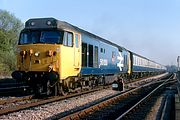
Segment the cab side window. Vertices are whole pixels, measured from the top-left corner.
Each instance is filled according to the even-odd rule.
[[[71,46],[72,48],[73,44],[73,34],[68,32],[67,37],[68,35],[67,39],[68,38],[67,42],[68,40],[68,46]]]
[[[63,44],[66,46],[72,47],[73,45],[73,34],[69,32],[65,32],[64,35],[64,39]]]
[[[79,35],[77,33],[75,36],[75,40],[76,48],[80,47],[79,46]]]

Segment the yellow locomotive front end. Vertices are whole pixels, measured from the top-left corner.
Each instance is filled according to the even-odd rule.
[[[38,93],[44,93],[44,92],[48,93],[52,92],[57,93],[61,83],[69,77],[77,76],[80,71],[81,61],[81,57],[80,34],[71,30],[64,29],[59,28],[56,20],[52,18],[48,18],[46,19],[31,19],[26,22],[26,26],[24,30],[22,30],[20,36],[17,48],[17,66],[16,71],[13,72],[12,75],[13,78],[19,81],[23,81],[27,82],[34,91]]]
[[[17,71],[21,72],[24,74],[25,78],[30,77],[35,77],[40,74],[42,76],[51,72],[53,72],[52,71],[57,73],[56,77],[58,77],[60,65],[60,46],[62,45],[50,44],[29,44],[27,45],[18,45],[17,52]],[[30,76],[25,76],[26,73],[30,74],[28,75]],[[33,75],[30,75],[31,74]]]
[[[39,45],[37,44],[34,45],[32,44],[28,45],[19,45],[17,49],[18,49],[17,54],[17,70],[22,71],[41,71],[52,71],[50,70],[57,71],[58,73],[59,69],[60,51],[60,45],[52,45],[46,44],[48,45],[40,44]]]

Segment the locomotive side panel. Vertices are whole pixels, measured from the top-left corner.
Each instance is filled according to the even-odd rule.
[[[82,37],[82,58],[82,67],[81,74],[84,75],[104,75],[113,74],[117,74],[121,72],[126,72],[127,70],[128,69],[123,69],[124,67],[124,60],[123,56],[127,53],[125,52],[119,51],[117,47],[110,44],[104,42],[97,38],[91,36],[85,33],[81,33]]]
[[[61,45],[60,54],[60,59],[61,57],[60,66],[61,66],[60,73],[60,79],[65,79],[69,77],[75,76],[79,76],[78,75],[81,69],[81,43],[80,34],[76,33],[69,32],[65,32],[64,37],[64,41],[62,47]],[[68,43],[68,39],[72,40]],[[77,34],[78,36],[78,37],[76,36]]]

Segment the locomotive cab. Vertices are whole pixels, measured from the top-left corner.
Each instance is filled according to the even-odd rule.
[[[12,77],[17,80],[26,82],[34,89],[38,89],[34,91],[43,92],[47,92],[48,86],[53,86],[58,83],[70,76],[76,76],[79,74],[81,67],[81,42],[80,33],[76,32],[69,29],[65,29],[59,25],[57,20],[52,18],[48,18],[46,19],[31,19],[27,21],[24,30],[21,31],[17,48],[17,70],[12,73]]]

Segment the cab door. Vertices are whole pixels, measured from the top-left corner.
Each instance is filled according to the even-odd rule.
[[[81,38],[80,34],[76,33],[75,34],[74,38],[75,36],[74,41],[74,66],[76,70],[79,70],[81,65]]]
[[[81,66],[80,68],[81,62],[81,41],[80,34],[77,34],[77,37],[75,32],[67,31],[64,33],[63,44],[61,47],[60,52],[60,79],[66,79],[71,76],[77,76],[79,74],[80,70]]]

